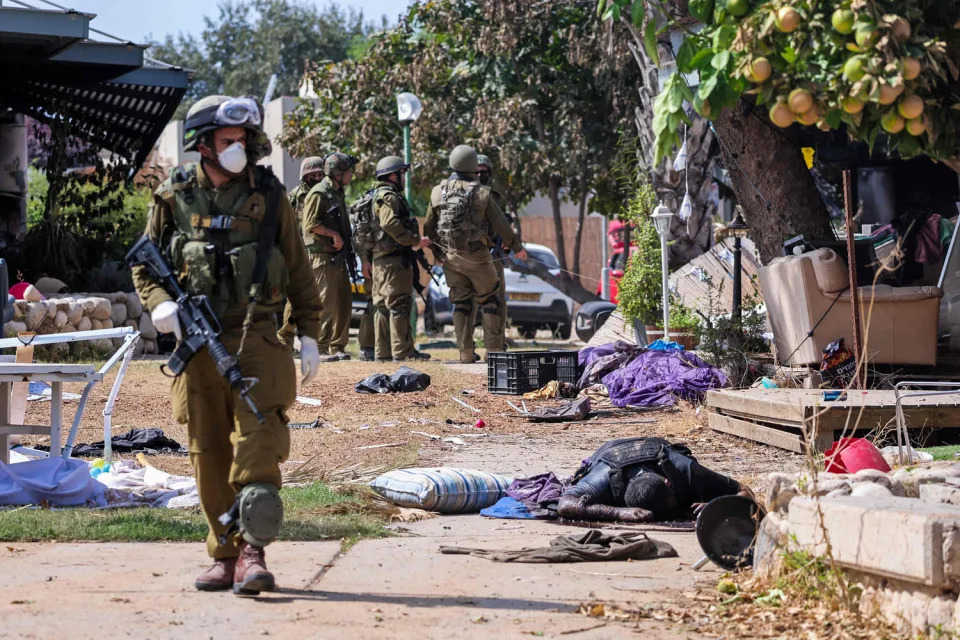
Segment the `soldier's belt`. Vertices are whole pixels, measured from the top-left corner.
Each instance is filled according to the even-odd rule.
[[[202,228],[214,230],[220,230],[237,231],[245,233],[253,233],[253,226],[251,221],[240,217],[227,215],[208,216],[197,214],[191,214],[191,226],[195,228]]]

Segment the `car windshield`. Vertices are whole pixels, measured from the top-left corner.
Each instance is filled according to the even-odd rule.
[[[531,262],[537,263],[542,265],[549,269],[555,269],[559,268],[559,264],[555,256],[550,252],[537,249],[527,248],[528,257],[527,268],[531,267]],[[520,262],[515,256],[511,255],[509,261],[508,265],[519,266]]]

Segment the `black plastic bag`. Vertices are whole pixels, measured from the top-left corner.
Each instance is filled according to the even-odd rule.
[[[381,373],[374,374],[355,384],[355,391],[359,393],[368,393],[372,394],[402,392],[413,392],[425,390],[432,383],[429,375],[404,366],[399,369],[391,376]]]

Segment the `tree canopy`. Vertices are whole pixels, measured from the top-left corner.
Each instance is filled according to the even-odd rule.
[[[668,0],[649,2],[657,15],[645,15],[644,2],[625,0],[600,0],[599,9],[606,16],[628,11],[654,40],[658,31],[683,29],[686,37],[675,54],[679,72],[699,74],[699,86],[692,90],[681,75],[675,73],[662,88],[655,110],[656,149],[659,158],[669,153],[678,143],[682,124],[688,120],[683,105],[690,102],[700,114],[711,119],[746,96],[767,110],[770,122],[779,127],[816,126],[825,131],[844,129],[852,139],[873,146],[882,141],[888,151],[907,157],[923,154],[960,169],[960,20],[954,0],[809,0],[796,2],[741,0],[690,0],[689,13],[705,26],[697,32],[689,24],[673,19]]]
[[[215,93],[264,96],[271,74],[278,75],[276,95],[296,94],[305,69],[306,61],[342,60],[355,51],[362,51],[366,37],[374,27],[365,23],[363,14],[331,4],[322,9],[288,0],[223,0],[219,5],[217,18],[203,17],[205,28],[199,37],[189,34],[168,35],[164,41],[151,43],[149,54],[165,62],[193,70],[193,80],[175,117],[182,117],[191,104],[203,96]]]

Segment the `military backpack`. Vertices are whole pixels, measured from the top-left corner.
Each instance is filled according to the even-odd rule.
[[[476,184],[462,181],[444,181],[441,185],[441,197],[439,208],[437,232],[444,249],[467,250],[472,250],[484,245],[488,230],[477,225],[473,215],[473,202]]]

